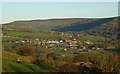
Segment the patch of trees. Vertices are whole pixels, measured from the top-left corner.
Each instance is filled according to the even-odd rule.
[[[55,56],[54,53],[52,53],[42,56],[39,57],[38,61],[35,62],[49,66],[54,66],[59,68],[58,72],[120,72],[120,69],[119,71],[120,67],[119,62],[120,59],[118,54],[112,53],[107,53],[96,55],[98,54],[80,54],[74,57],[68,56]],[[49,58],[48,56],[49,54]]]
[[[114,18],[111,22],[108,22],[94,28],[90,29],[86,31],[85,32],[91,35],[97,36],[101,36],[109,38],[118,39],[120,38],[118,37],[119,31],[119,25],[117,20],[116,22]]]
[[[29,47],[21,46],[23,47],[19,48],[19,51],[18,49],[17,54],[24,56],[34,56],[35,54],[33,49]]]
[[[119,55],[112,53],[105,53],[101,55],[92,55],[88,57],[92,60],[90,60],[93,64],[94,68],[101,70],[103,72],[119,72],[120,74],[120,70],[119,59],[120,61]]]

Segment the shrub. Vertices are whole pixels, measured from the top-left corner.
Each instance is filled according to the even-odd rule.
[[[25,56],[34,56],[35,54],[33,49],[29,47],[24,47],[24,46],[20,48],[17,53],[20,55]]]
[[[71,64],[74,60],[74,57],[72,56],[65,56],[63,60],[63,61],[67,62],[71,62]]]
[[[69,63],[67,64],[66,64],[60,67],[62,73],[63,72],[84,72],[84,69],[74,64]]]
[[[89,62],[89,60],[87,54],[80,54],[76,56],[75,55],[74,62]]]
[[[53,52],[48,54],[47,53],[47,58],[51,57],[51,58],[55,59],[56,55],[57,54]]]
[[[4,46],[4,50],[10,52],[12,51],[10,46],[8,45],[9,46]]]
[[[56,63],[55,62],[52,57],[47,58],[45,57],[40,56],[38,59],[37,63],[43,64],[48,66],[52,66]]]

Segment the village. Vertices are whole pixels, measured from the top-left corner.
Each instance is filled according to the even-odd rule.
[[[15,40],[11,40],[3,41],[1,42],[14,43],[17,45],[21,45],[20,44],[22,45],[27,44],[28,45],[33,44],[35,46],[40,46],[44,47],[48,49],[54,49],[52,50],[57,49],[57,51],[66,51],[64,52],[69,51],[74,51],[74,54],[79,54],[81,52],[91,52],[95,50],[102,50],[103,48],[98,47],[100,46],[94,46],[96,45],[92,42],[88,40],[82,41],[78,40],[74,38],[72,39],[61,40],[49,39],[51,40],[47,39],[48,40],[37,38],[32,39],[34,38],[31,39],[29,38],[25,38],[23,39]],[[9,37],[9,38],[12,36],[8,36],[7,33],[0,35],[5,38],[5,37]],[[20,37],[15,37],[18,38]]]

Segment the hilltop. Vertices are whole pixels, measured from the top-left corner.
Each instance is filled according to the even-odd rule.
[[[53,30],[54,29],[63,28],[64,27],[76,25],[74,24],[78,22],[84,23],[89,22],[91,22],[99,19],[95,19],[81,18],[71,18],[69,19],[55,19],[41,20],[36,20],[22,21],[15,21],[10,23],[4,24],[2,25],[8,25],[21,27],[28,28],[36,30],[49,31]]]

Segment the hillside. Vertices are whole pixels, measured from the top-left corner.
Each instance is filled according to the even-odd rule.
[[[99,25],[109,22],[113,20],[113,18],[105,18],[107,19],[103,19],[95,20],[90,22],[80,23],[82,22],[77,22],[73,24],[70,26],[68,26],[60,28],[53,29],[53,31],[58,31],[62,32],[69,31],[79,31],[88,30],[97,26],[101,26]]]
[[[12,26],[23,27],[29,29],[43,31],[57,31],[61,32],[72,31],[82,31],[91,29],[95,29],[96,31],[96,27],[101,27],[101,25],[108,23],[107,25],[112,24],[116,25],[114,21],[113,20],[117,17],[112,17],[114,18],[88,18],[90,19],[86,18],[79,18],[63,19],[54,19],[42,20],[38,20],[22,21],[15,21],[10,23],[4,24],[2,25],[8,25]],[[104,27],[105,29],[108,27],[104,26],[102,26],[102,28]],[[114,27],[116,27],[115,25]]]
[[[23,21],[15,21],[10,23],[4,24],[2,25],[8,25],[21,27],[28,28],[36,30],[49,31],[53,29],[55,29],[68,26],[74,25],[74,23],[79,22],[83,23],[88,22],[94,21],[98,19],[94,19],[80,18],[72,18],[70,19],[56,19],[42,20],[37,20]]]
[[[119,17],[115,17],[117,18],[113,18],[112,21],[110,21],[106,23],[102,24],[99,26],[97,26],[86,31],[84,31],[90,35],[92,35],[97,36],[97,35],[101,36],[115,39],[119,39],[120,38],[119,35],[120,32],[119,27],[119,21],[120,23]]]

